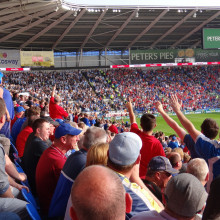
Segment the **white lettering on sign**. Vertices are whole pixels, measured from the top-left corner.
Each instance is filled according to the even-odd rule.
[[[212,41],[210,42],[215,41],[220,41],[220,36],[208,36],[207,39],[207,41]]]

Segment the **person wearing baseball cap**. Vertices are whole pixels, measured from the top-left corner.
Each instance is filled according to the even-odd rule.
[[[114,170],[119,176],[127,193],[131,196],[133,202],[132,206],[132,210],[126,210],[127,215],[129,218],[140,212],[154,210],[161,211],[160,205],[159,205],[148,191],[144,189],[141,189],[141,187],[135,183],[131,183],[129,179],[130,179],[133,173],[137,171],[139,166],[140,160],[140,152],[142,145],[142,141],[140,137],[136,134],[132,132],[122,132],[124,133],[117,134],[114,138],[109,145],[108,160],[107,165],[110,169]]]
[[[41,156],[37,166],[36,173],[36,179],[37,193],[39,197],[40,205],[42,212],[47,215],[51,199],[55,190],[58,179],[59,179],[60,173],[67,159],[65,155],[68,150],[75,148],[79,139],[79,134],[83,131],[73,127],[68,123],[63,123],[57,127],[55,131],[55,139],[53,144],[47,149],[44,152]]]
[[[173,168],[170,162],[166,157],[160,156],[155,156],[157,157],[153,157],[149,163],[148,166],[146,177],[143,181],[145,184],[158,199],[162,202],[162,192],[165,188],[169,180],[171,179],[172,175],[178,174],[180,172],[179,171]]]
[[[204,187],[200,181],[196,177],[191,174],[187,173],[183,173],[171,178],[167,185],[165,190],[165,194],[167,198],[165,209],[159,213],[155,212],[156,211],[144,212],[138,214],[130,219],[135,220],[154,219],[161,220],[168,219],[172,220],[176,219],[187,220],[191,220],[195,219],[196,215],[201,212],[205,205],[207,198],[208,194],[206,192]]]

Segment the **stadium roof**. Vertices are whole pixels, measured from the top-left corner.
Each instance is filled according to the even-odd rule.
[[[2,0],[0,6],[0,48],[30,50],[42,50],[67,51],[80,51],[82,48],[84,51],[101,50],[115,50],[142,49],[189,48],[202,47],[202,30],[204,27],[213,28],[220,28],[220,2],[218,7],[192,7],[171,7],[165,6],[161,7],[147,6],[103,6],[94,6],[71,4],[69,3],[63,4],[61,0]]]

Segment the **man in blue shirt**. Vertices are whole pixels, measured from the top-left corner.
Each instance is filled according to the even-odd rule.
[[[183,126],[188,132],[195,143],[194,149],[196,154],[200,155],[198,156],[208,161],[210,176],[209,180],[207,184],[207,191],[209,191],[211,181],[217,177],[220,173],[220,144],[216,141],[210,139],[213,138],[213,139],[217,136],[219,129],[219,128],[217,124],[214,120],[210,120],[214,123],[211,130],[205,132],[212,138],[209,138],[195,128],[193,124],[189,121],[181,111],[182,101],[179,102],[177,96],[175,95],[171,95],[171,100],[170,105],[171,105],[179,120]],[[172,127],[177,133],[180,137],[182,140],[186,134],[186,132],[182,128],[180,129],[178,124],[173,120],[163,111],[162,112],[162,107],[161,103],[157,103],[157,107],[158,111],[162,114],[163,117],[170,127]]]

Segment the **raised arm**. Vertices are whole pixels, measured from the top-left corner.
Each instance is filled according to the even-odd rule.
[[[55,84],[52,90],[51,97],[54,97],[56,89],[56,84]]]
[[[161,103],[162,102],[157,102],[156,105],[157,110],[161,115],[166,122],[177,134],[181,139],[182,140],[183,140],[186,134],[186,131],[178,125],[176,121],[175,121],[164,111],[163,106]]]
[[[183,126],[188,132],[191,136],[195,143],[197,137],[201,134],[201,132],[197,130],[194,126],[185,116],[181,111],[182,101],[179,102],[177,96],[175,95],[171,95],[171,100],[170,104],[177,116]]]
[[[134,113],[133,110],[132,104],[130,98],[128,98],[128,102],[126,103],[126,107],[128,111],[130,120],[131,125],[133,123],[136,123],[136,118]]]

